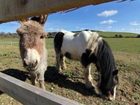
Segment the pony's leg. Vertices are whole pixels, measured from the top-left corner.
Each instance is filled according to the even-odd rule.
[[[88,67],[84,67],[84,71],[85,79],[85,83],[87,88],[91,88],[95,86],[94,85],[92,81],[91,70],[91,65],[86,66]]]
[[[98,71],[98,82],[96,88],[96,93],[101,95],[102,94],[99,88],[101,83],[101,72],[100,74],[101,71],[98,65],[96,63],[96,68]]]
[[[38,80],[40,89],[41,87],[44,91],[45,89],[45,85],[44,78],[44,74],[45,72],[43,70],[42,72],[38,74]]]
[[[30,73],[31,77],[31,81],[32,85],[36,86],[37,82],[36,80],[37,76],[35,73]]]
[[[40,88],[43,88],[41,89],[45,90],[45,86],[44,83],[45,85],[44,80],[39,80],[39,84]]]
[[[61,56],[61,66],[62,70],[65,70],[66,69],[65,56]]]
[[[60,53],[61,54],[57,54],[56,57],[56,64],[58,65],[56,65],[59,72],[60,72],[65,69],[66,69],[65,58],[65,56],[64,55]]]
[[[59,73],[61,70],[62,72],[61,67],[61,54],[60,53],[56,53],[56,67]]]

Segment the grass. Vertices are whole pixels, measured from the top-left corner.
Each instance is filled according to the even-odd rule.
[[[86,105],[133,105],[139,103],[140,103],[140,78],[139,80],[140,74],[140,39],[132,38],[106,38],[105,40],[108,42],[112,49],[117,63],[117,67],[119,70],[119,79],[120,81],[119,86],[117,92],[117,98],[115,101],[111,102],[95,96],[92,92],[88,90],[84,87],[83,72],[83,71],[79,62],[73,61],[67,59],[66,61],[67,65],[67,70],[63,70],[63,74],[56,74],[52,72],[55,68],[54,69],[55,61],[55,56],[53,46],[53,39],[47,39],[46,42],[46,46],[48,50],[48,70],[45,77],[46,77],[46,90],[54,93],[77,101]],[[22,63],[19,54],[18,42],[18,38],[4,38],[0,39],[0,69],[1,71],[5,71],[8,69],[25,70],[22,66]],[[10,97],[5,94],[1,94],[3,95],[0,95],[0,105],[21,105],[17,101]],[[95,69],[94,65],[92,65],[92,73],[94,78],[94,82],[96,83],[97,77],[97,71],[96,73],[94,69]],[[17,42],[15,43],[10,43],[12,42]],[[30,81],[25,81],[28,82]]]
[[[123,32],[109,32],[99,31],[99,34],[104,36],[107,37],[115,37],[115,35],[122,35],[124,37],[134,37],[135,36],[136,38],[137,34],[133,33]]]
[[[114,38],[116,39],[112,38],[108,38],[106,39],[112,49],[112,50],[116,52],[116,51],[129,53],[140,54],[140,44],[139,43],[140,39],[138,38]]]

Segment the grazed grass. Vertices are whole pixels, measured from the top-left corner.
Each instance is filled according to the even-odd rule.
[[[46,78],[46,90],[63,96],[77,101],[86,105],[133,105],[136,103],[140,103],[140,78],[139,80],[140,74],[140,47],[139,49],[140,43],[140,39],[130,38],[124,39],[126,38],[106,38],[107,41],[111,47],[115,56],[115,58],[117,62],[117,66],[119,70],[119,79],[120,81],[117,93],[117,98],[115,101],[111,102],[98,97],[93,94],[93,92],[86,89],[84,85],[83,74],[83,70],[79,62],[73,61],[67,59],[66,61],[67,65],[67,69],[63,71],[63,74],[57,74],[54,72],[52,72],[56,69],[54,68],[55,62],[55,56],[53,46],[53,39],[47,39],[46,42],[46,46],[48,50],[48,70],[45,76]],[[0,39],[0,42],[8,42],[8,43],[12,41],[17,42],[16,44],[0,44],[0,69],[1,71],[5,71],[7,69],[11,68],[19,70],[25,70],[22,66],[21,60],[19,55],[18,40],[17,38],[11,40],[6,38],[4,39]],[[10,97],[4,94],[0,96],[0,105],[20,105],[20,103],[19,103]],[[97,77],[98,77],[93,64],[92,66],[92,73],[94,78],[94,82],[96,85]]]

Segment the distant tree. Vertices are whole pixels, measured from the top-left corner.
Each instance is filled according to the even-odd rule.
[[[140,38],[140,34],[139,35],[138,33],[137,38]]]
[[[120,38],[124,37],[120,34],[119,37]]]
[[[120,34],[118,34],[120,35],[116,34],[115,33],[115,38],[122,38],[124,36]]]
[[[5,32],[1,32],[0,35],[4,36],[6,33]]]
[[[118,36],[119,35],[115,34],[115,38],[118,38]]]
[[[90,29],[86,29],[83,31],[90,31]]]

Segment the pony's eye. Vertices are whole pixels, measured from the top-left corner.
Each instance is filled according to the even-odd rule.
[[[40,39],[43,39],[44,38],[43,34],[41,37],[40,35]]]
[[[18,37],[19,36],[20,36],[24,35],[20,32],[17,32]]]
[[[22,36],[22,34],[20,33],[17,34],[20,36]]]

